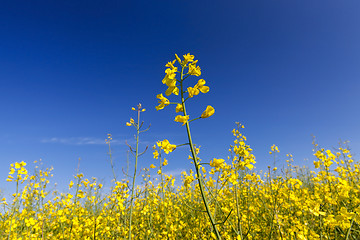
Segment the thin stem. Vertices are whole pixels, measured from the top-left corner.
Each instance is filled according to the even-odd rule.
[[[137,131],[136,140],[136,146],[135,161],[134,172],[132,184],[132,190],[130,202],[130,209],[129,226],[129,232],[128,239],[130,240],[132,236],[131,237],[132,224],[132,220],[133,204],[135,187],[135,183],[137,171],[138,154],[139,136],[139,128],[140,127],[136,126]],[[138,111],[138,125],[140,121],[140,111]]]
[[[111,142],[111,135],[109,139],[107,142],[109,148],[109,152],[108,152],[110,160],[111,167],[115,183],[117,181],[114,169],[113,159],[112,156],[111,145],[110,140]]]
[[[186,124],[187,136],[188,136],[189,144],[193,159],[196,171],[196,173],[200,190],[201,196],[206,209],[207,214],[210,220],[212,226],[215,232],[217,239],[220,240],[221,236],[217,228],[215,221],[212,216],[208,202],[206,198],[203,184],[203,180],[202,176],[200,172],[200,165],[199,165],[194,146],[191,135],[190,130],[189,122],[187,120]],[[187,116],[186,111],[184,95],[183,86],[183,79],[184,81],[183,75],[184,67],[182,67],[181,76],[180,86],[181,88],[181,96],[183,111],[184,116]]]

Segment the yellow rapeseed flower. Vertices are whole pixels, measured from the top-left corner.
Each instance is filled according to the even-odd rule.
[[[5,180],[9,182],[13,181],[13,176],[9,175],[7,179]]]
[[[15,162],[15,167],[16,169],[20,169],[21,168],[21,164],[17,162]]]
[[[170,69],[174,71],[175,68],[175,71],[177,71],[177,67],[174,67],[174,62],[175,64],[176,59],[171,62],[168,62],[165,66],[170,68]]]
[[[167,159],[164,158],[164,160],[162,164],[162,166],[164,166],[168,165],[168,163]]]
[[[134,124],[134,120],[131,118],[130,117],[130,122],[126,122],[126,126],[130,126]]]
[[[158,159],[159,155],[159,153],[156,149],[153,153],[153,158]]]
[[[215,110],[212,106],[208,105],[205,111],[202,113],[201,118],[206,118],[212,116],[215,112]]]
[[[204,79],[201,79],[197,81],[199,82],[193,87],[199,89],[202,93],[206,93],[209,92],[209,87],[207,86],[205,86],[206,81]]]
[[[271,149],[272,153],[277,152],[279,152],[279,149],[278,148],[274,143],[271,147]],[[271,153],[270,152],[270,154],[271,154]]]
[[[184,182],[184,186],[186,187],[190,187],[190,184],[194,181],[194,177],[192,176],[186,176]]]
[[[157,109],[155,110],[160,110],[164,108],[166,106],[170,104],[170,101],[161,94],[159,94],[156,96],[159,100],[158,103],[161,104],[155,107]]]
[[[176,145],[170,144],[168,140],[166,138],[165,140],[157,142],[157,145],[162,149],[163,149],[166,154],[169,154],[167,153],[171,152],[176,149]]]
[[[225,161],[224,159],[218,159],[214,158],[211,162],[210,160],[210,166],[217,168],[223,167],[222,166]]]
[[[187,90],[189,98],[191,98],[195,95],[198,95],[199,94],[199,90],[197,88],[189,87],[188,86]]]
[[[183,112],[183,108],[182,104],[177,104],[176,109],[175,108],[176,112]]]
[[[176,85],[177,80],[175,78],[177,69],[171,69],[169,68],[165,70],[166,75],[162,81],[162,83],[167,85],[168,87],[168,88],[165,93],[168,96],[172,94],[178,95],[179,94],[179,90],[177,86]]]
[[[193,62],[194,60],[194,55],[192,55],[189,53],[185,55],[183,55],[184,59],[183,63],[186,64],[189,62]]]
[[[23,167],[21,167],[19,171],[18,169],[18,174],[21,175],[26,175],[28,173],[26,169]]]
[[[73,187],[74,183],[73,181],[70,181],[69,185],[69,189],[71,189]]]
[[[176,116],[174,121],[183,123],[184,126],[185,124],[189,119],[189,115],[184,116],[180,115],[178,115]]]
[[[181,60],[178,56],[179,55],[175,54],[175,57],[179,64],[181,65],[182,61]]]
[[[197,67],[195,62],[190,64],[189,63],[189,67],[188,74],[191,75],[200,76],[201,74],[201,69],[198,65]]]

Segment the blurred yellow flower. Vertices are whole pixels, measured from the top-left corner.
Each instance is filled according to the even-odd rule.
[[[158,159],[159,155],[159,153],[156,149],[153,153],[153,158]]]
[[[222,166],[225,161],[224,159],[218,159],[214,158],[211,162],[210,160],[210,166],[217,168],[223,167]]]
[[[17,162],[15,162],[15,167],[16,169],[20,169],[21,168],[21,164]]]
[[[315,167],[315,168],[319,168],[320,166],[320,161],[315,161],[313,162]]]
[[[5,180],[9,182],[13,181],[13,176],[9,175],[7,179]]]
[[[166,166],[168,163],[167,159],[164,158],[164,160],[162,164],[162,166]]]
[[[18,170],[18,175],[26,175],[28,173],[26,169],[23,167],[22,166],[20,170]]]
[[[269,154],[271,154],[275,152],[279,152],[279,151],[278,147],[274,144],[271,146],[271,151],[273,152]]]
[[[190,187],[190,184],[194,181],[194,177],[192,176],[186,176],[184,182],[184,186],[186,187]]]
[[[130,122],[126,122],[126,126],[130,126],[134,124],[134,120],[131,118],[130,117]]]

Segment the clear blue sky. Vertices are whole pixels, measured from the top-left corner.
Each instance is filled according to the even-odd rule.
[[[77,159],[81,158],[81,171],[88,177],[94,176],[108,181],[111,172],[104,140],[108,132],[114,135],[113,153],[119,175],[126,161],[125,139],[131,142],[134,129],[125,126],[125,122],[135,116],[131,108],[141,102],[147,110],[142,116],[146,124],[152,123],[151,129],[141,137],[143,148],[165,138],[176,145],[186,142],[185,128],[173,121],[176,114],[171,106],[158,112],[154,109],[157,104],[156,94],[165,92],[166,88],[161,82],[167,62],[174,59],[174,53],[181,55],[189,52],[195,55],[210,90],[189,102],[190,117],[199,115],[207,105],[213,105],[217,112],[212,117],[192,124],[192,132],[196,143],[202,146],[200,156],[203,160],[226,157],[228,148],[234,139],[231,133],[236,120],[246,125],[245,132],[257,158],[257,169],[263,169],[272,162],[268,152],[272,144],[279,145],[281,160],[286,153],[292,153],[299,164],[307,164],[306,158],[312,159],[311,133],[316,136],[320,145],[328,148],[336,147],[339,139],[349,140],[354,153],[360,154],[360,111],[359,106],[360,78],[360,2],[356,0],[280,1],[88,1],[2,1],[0,11],[0,111],[0,153],[2,190],[11,188],[5,182],[9,164],[16,161],[32,162],[41,158],[47,166],[54,166],[54,181],[64,187],[75,172]],[[187,159],[188,149],[178,149],[168,157],[167,171],[175,173],[192,167]],[[145,168],[154,162],[150,151],[140,159],[140,165]]]

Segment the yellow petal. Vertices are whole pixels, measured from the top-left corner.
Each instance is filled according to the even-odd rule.
[[[212,116],[215,112],[215,110],[212,106],[208,105],[205,111],[202,113],[201,118],[206,118]]]
[[[174,121],[183,123],[184,126],[185,124],[188,120],[189,119],[189,115],[184,116],[178,115],[176,116]]]

